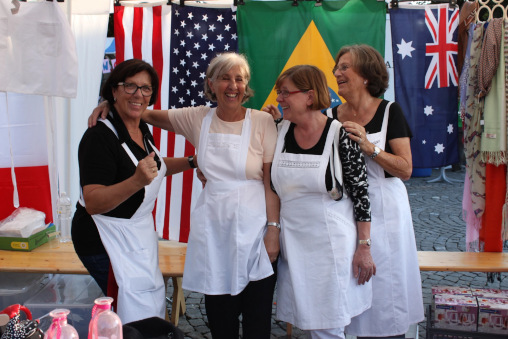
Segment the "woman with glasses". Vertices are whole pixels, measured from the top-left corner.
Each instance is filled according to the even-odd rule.
[[[273,186],[280,199],[281,242],[277,288],[277,318],[307,331],[309,338],[344,338],[344,328],[352,318],[368,309],[372,297],[370,279],[377,272],[370,251],[370,204],[367,192],[368,187],[365,163],[357,143],[351,140],[339,122],[323,115],[320,111],[330,106],[330,98],[324,73],[315,66],[299,64],[282,73],[276,81],[277,101],[283,109],[284,121],[278,125],[279,133],[271,171]]]
[[[406,188],[402,180],[408,180],[412,172],[412,161],[410,145],[411,132],[401,108],[398,104],[380,98],[388,86],[388,74],[385,63],[379,52],[367,45],[354,45],[342,47],[335,59],[336,65],[334,73],[338,86],[338,93],[347,101],[329,111],[329,116],[333,116],[342,122],[351,140],[357,143],[366,158],[369,183],[369,194],[372,206],[372,254],[379,273],[373,279],[373,294],[372,307],[354,319],[346,329],[346,333],[362,338],[404,338],[409,326],[423,320],[424,316],[421,283],[411,212]]]
[[[102,97],[112,103],[107,116],[85,132],[79,145],[78,156],[82,193],[72,223],[72,240],[78,256],[106,295],[110,262],[118,288],[117,312],[124,324],[151,317],[165,318],[165,286],[158,262],[158,237],[154,228],[152,211],[163,177],[196,167],[195,162],[190,163],[187,158],[161,158],[147,125],[140,119],[147,107],[156,101],[159,81],[156,71],[146,62],[134,59],[120,63],[112,72],[102,89]]]
[[[250,68],[244,56],[236,53],[223,53],[211,60],[207,70],[204,88],[205,97],[218,104],[215,108],[204,106],[148,111],[143,114],[143,120],[156,126],[182,135],[197,148],[200,169],[206,178],[206,184],[191,215],[191,225],[187,249],[183,281],[183,289],[204,293],[209,328],[214,339],[239,339],[239,317],[242,316],[243,339],[270,339],[272,301],[276,278],[275,271],[279,248],[279,200],[270,187],[270,168],[277,136],[276,128],[271,117],[263,112],[243,107],[244,103],[254,94],[249,86]],[[90,120],[91,124],[102,109],[98,107]]]

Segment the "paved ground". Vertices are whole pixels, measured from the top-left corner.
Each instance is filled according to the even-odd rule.
[[[459,180],[461,182],[451,184],[444,181],[429,183],[428,180],[440,177],[440,172],[434,169],[431,177],[419,178],[413,178],[406,182],[411,205],[418,250],[433,251],[465,251],[465,224],[461,216],[462,210],[461,206],[463,186],[464,170],[456,171],[447,170],[445,174],[449,178]],[[503,274],[492,283],[487,282],[487,277],[485,273],[453,272],[421,272],[424,300],[425,306],[431,302],[430,286],[439,285],[485,287],[508,289],[508,274]],[[185,294],[186,298],[187,312],[180,317],[178,327],[184,331],[187,338],[211,338],[207,325],[207,321],[203,295],[186,291]],[[278,322],[274,316],[272,324],[272,338],[286,338],[286,323]],[[305,338],[301,330],[294,328],[292,338]],[[420,323],[419,328],[419,338],[425,338],[425,323]],[[171,285],[168,289],[168,295],[173,294]]]

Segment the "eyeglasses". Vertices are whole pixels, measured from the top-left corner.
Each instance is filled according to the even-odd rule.
[[[120,82],[119,81],[118,86],[122,86],[124,87],[124,91],[128,94],[133,94],[139,89],[141,90],[141,94],[146,97],[148,97],[152,95],[153,91],[152,87],[147,85],[141,86],[137,86],[136,84],[124,82]]]
[[[293,94],[299,93],[302,92],[306,92],[309,90],[301,90],[293,91],[281,90],[277,90],[276,93],[277,95],[281,95],[284,98],[286,98]]]
[[[343,65],[336,65],[333,69],[333,73],[334,75],[337,70],[340,70],[342,73],[346,71],[350,68],[351,68],[351,65],[345,64],[341,64]]]

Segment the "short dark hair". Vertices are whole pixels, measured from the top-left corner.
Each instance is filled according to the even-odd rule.
[[[276,89],[280,89],[283,81],[287,79],[293,82],[298,89],[303,91],[314,90],[314,100],[311,109],[316,110],[321,110],[330,107],[331,101],[325,74],[318,68],[312,65],[297,65],[288,69],[281,74],[276,81],[275,86]]]
[[[385,62],[383,58],[379,52],[371,46],[364,44],[357,44],[342,47],[335,58],[335,65],[337,65],[340,57],[347,53],[350,53],[352,58],[352,66],[356,72],[357,72],[368,81],[367,85],[367,89],[373,97],[380,97],[385,92],[388,87],[388,83],[389,77]]]
[[[115,67],[102,87],[101,94],[102,98],[106,100],[112,104],[114,101],[113,92],[113,88],[117,87],[119,82],[122,82],[129,77],[131,77],[145,70],[149,74],[153,91],[152,96],[151,94],[149,105],[153,105],[156,101],[158,96],[159,82],[159,78],[157,73],[153,67],[145,61],[138,59],[130,59],[120,63]]]

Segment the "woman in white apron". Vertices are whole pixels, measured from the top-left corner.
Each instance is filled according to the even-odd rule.
[[[78,204],[72,227],[73,242],[78,254],[95,279],[97,272],[107,272],[108,268],[94,261],[94,253],[86,253],[85,247],[104,248],[110,261],[118,287],[117,306],[116,311],[124,324],[151,317],[165,318],[165,287],[158,263],[158,238],[154,228],[152,212],[161,182],[165,175],[176,173],[192,167],[187,158],[161,158],[159,152],[153,145],[153,139],[146,124],[140,120],[142,112],[157,99],[158,77],[154,69],[148,64],[140,60],[128,60],[118,65],[111,74],[103,87],[102,96],[114,103],[107,118],[85,132],[79,147],[80,182],[82,189],[82,196]],[[97,281],[105,281],[103,277]]]
[[[339,94],[346,99],[345,103],[334,109],[339,120],[350,134],[351,139],[358,142],[362,151],[366,158],[372,214],[372,255],[377,267],[377,273],[373,280],[373,294],[372,307],[354,319],[346,329],[346,333],[363,338],[379,337],[404,338],[409,326],[424,320],[421,280],[417,258],[417,252],[409,202],[406,189],[402,181],[409,179],[412,171],[412,163],[410,145],[411,132],[399,105],[379,98],[388,86],[388,75],[383,58],[374,48],[366,45],[345,46],[338,52],[334,72],[339,88]]]
[[[204,294],[209,328],[214,339],[239,339],[239,316],[242,316],[243,339],[270,339],[272,302],[276,278],[274,271],[279,250],[279,199],[270,188],[270,169],[277,136],[276,128],[271,117],[263,112],[245,108],[241,106],[254,94],[248,85],[250,77],[250,69],[245,57],[235,53],[224,53],[212,59],[207,70],[204,92],[208,99],[218,103],[216,108],[201,106],[178,109],[146,111],[142,119],[156,126],[182,135],[197,148],[199,166],[207,181],[192,213],[182,288]]]
[[[281,74],[276,83],[277,99],[283,110],[284,120],[280,126],[272,170],[273,185],[281,201],[281,254],[278,270],[277,301],[277,318],[307,331],[310,338],[344,338],[344,328],[352,318],[368,309],[372,298],[369,280],[376,270],[370,254],[370,207],[367,192],[367,175],[364,162],[357,144],[349,139],[339,123],[323,115],[320,110],[329,106],[330,101],[324,73],[314,66],[302,65],[293,67]]]

